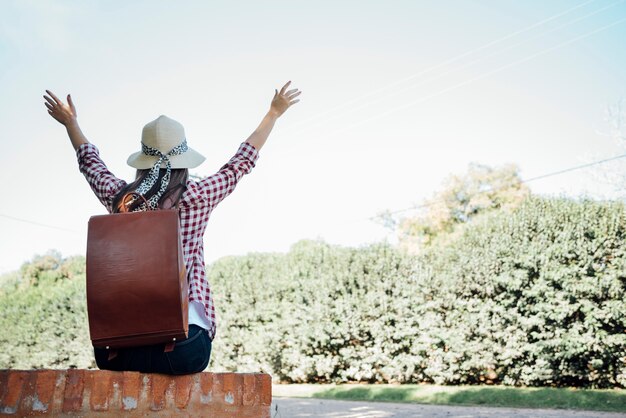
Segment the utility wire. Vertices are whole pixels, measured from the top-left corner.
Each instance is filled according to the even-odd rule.
[[[519,30],[500,38],[489,42],[481,46],[465,52],[433,66],[427,68],[409,76],[384,86],[358,97],[350,100],[332,108],[319,113],[301,121],[289,127],[294,128],[325,115],[374,95],[378,93],[389,89],[444,66],[455,62],[465,57],[497,44],[522,33],[527,32],[550,21],[558,18],[597,0],[589,0],[571,8]]]
[[[53,229],[74,233],[78,233],[77,231],[61,227],[54,226],[41,223],[34,221],[24,219],[11,216],[10,215],[0,214],[0,217],[6,218],[12,220],[26,223],[34,225]]]
[[[527,183],[538,180],[560,175],[565,173],[590,167],[595,165],[599,165],[607,162],[617,160],[622,158],[626,158],[626,154],[622,154],[616,156],[564,169],[548,173],[523,180],[520,180],[520,183]],[[333,229],[340,228],[338,229],[349,227],[357,223],[368,222],[374,222],[380,224],[380,215],[376,215],[365,218],[336,220],[326,227],[332,227]],[[408,208],[387,212],[388,215],[395,215],[401,213],[429,207],[441,202],[441,200],[434,200],[427,203],[412,206]],[[513,185],[511,184],[506,184],[498,187],[480,191],[477,194],[492,192]]]
[[[524,44],[558,30],[588,18],[601,12],[624,2],[626,0],[619,0],[600,8],[586,15],[574,19],[546,31],[530,37],[499,50],[464,64],[463,65],[440,72],[433,76],[422,80],[407,87],[399,91],[389,93],[384,96],[372,99],[338,114],[333,115],[328,119],[314,123],[294,132],[294,134],[299,134],[320,125],[340,118],[376,103],[386,100],[404,93],[415,88],[439,79],[446,75],[474,65],[475,64]]]
[[[522,181],[522,183],[526,183],[537,180],[558,175],[577,170],[605,163],[611,161],[617,160],[626,157],[626,154],[620,155],[601,160],[586,164],[577,166],[546,174],[527,179]]]
[[[395,107],[368,118],[323,135],[329,137],[347,130],[378,119],[388,116],[388,115],[424,102],[430,99],[434,98],[451,91],[509,68],[521,64],[534,58],[570,44],[617,25],[626,21],[626,16],[614,22],[561,43],[533,54],[524,58],[505,65],[449,87],[432,94],[423,97],[400,106]]]
[[[551,177],[593,166],[603,164],[610,161],[626,158],[626,154],[622,154],[616,156],[568,168],[548,173],[527,179],[523,179],[519,182],[522,184],[528,183],[534,181]],[[440,202],[440,200],[435,200],[430,202],[386,213],[392,215],[409,211],[430,207]],[[499,190],[505,187],[511,186],[513,184],[508,184],[498,187],[478,192],[477,194],[487,193]],[[369,220],[374,220],[378,217],[374,216],[367,219]]]
[[[626,154],[622,154],[616,156],[564,169],[526,179],[520,181],[522,184],[563,174],[569,172],[582,169],[612,161],[617,160],[622,158],[626,158]],[[65,228],[45,224],[37,222],[19,218],[4,214],[0,214],[0,216],[12,220],[22,222],[34,225],[73,233],[78,233],[77,231]],[[402,209],[390,212],[387,213],[391,215],[405,212],[428,207],[440,202],[437,201],[431,201],[431,202]],[[495,191],[510,185],[505,185],[498,188],[486,190],[478,193],[486,193]],[[364,219],[372,221],[377,220],[375,216]]]
[[[328,136],[336,134],[370,121],[379,119],[397,111],[405,109],[465,85],[524,62],[592,35],[626,21],[626,17],[614,22],[531,55],[527,57],[513,62],[442,90],[438,92],[422,98],[388,110],[373,117],[332,132]],[[403,79],[382,87],[364,95],[306,119],[299,124],[305,123],[338,109],[346,106],[405,82],[445,65],[459,60],[464,57],[539,26],[595,1],[597,0],[589,0],[563,12],[548,18],[496,40],[435,65]],[[562,170],[521,181],[521,184],[557,175],[626,157],[625,154],[595,162]],[[19,218],[0,213],[0,217],[48,228],[74,233],[79,233],[70,229],[54,226]],[[544,35],[555,30],[581,20],[624,1],[620,0],[602,8],[592,13],[564,24],[543,34]],[[419,205],[391,212],[388,214],[394,214],[426,207],[433,205],[435,201],[425,204]],[[527,40],[514,45],[513,47],[526,42]],[[511,48],[509,47],[494,54],[496,54]],[[374,220],[375,216],[367,219]],[[488,192],[494,189],[482,192]]]

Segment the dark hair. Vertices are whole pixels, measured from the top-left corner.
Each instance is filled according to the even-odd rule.
[[[159,200],[159,208],[163,208],[163,204],[169,200],[172,203],[167,205],[167,208],[174,207],[178,202],[182,194],[186,190],[189,173],[189,169],[172,169],[169,183],[166,190]],[[128,193],[135,190],[148,175],[151,169],[138,169],[135,181],[122,188],[114,198],[112,203],[113,213],[119,212],[123,203],[122,198]],[[156,194],[161,186],[161,181],[167,170],[163,168],[159,170],[159,175],[155,184],[144,196],[146,200]],[[138,200],[129,206],[126,210],[131,211],[140,205],[144,200]]]

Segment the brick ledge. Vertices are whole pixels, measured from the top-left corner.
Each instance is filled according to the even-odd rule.
[[[252,373],[202,373],[180,376],[97,370],[70,369],[66,370],[45,370],[0,370],[0,416],[25,416],[48,415],[64,417],[89,416],[104,417],[167,416],[252,417],[270,418],[271,378],[268,374]]]

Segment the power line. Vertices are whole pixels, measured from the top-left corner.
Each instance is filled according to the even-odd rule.
[[[537,180],[562,174],[572,171],[597,165],[611,161],[620,159],[626,157],[626,154],[620,155],[601,160],[566,169],[542,175],[527,179],[522,181],[522,183],[526,183]]]
[[[617,160],[622,158],[626,158],[626,154],[622,154],[616,156],[581,165],[576,166],[537,176],[520,181],[520,183],[526,183],[559,175],[569,172],[605,163],[611,161]],[[61,227],[45,224],[38,222],[15,217],[1,213],[0,216],[12,220],[22,222],[34,225],[73,233],[78,233],[77,231]],[[388,213],[393,215],[399,213],[429,207],[440,202],[436,201],[431,201],[431,202],[394,211]],[[498,188],[486,190],[478,193],[483,193],[492,192],[508,186],[507,184]],[[376,217],[370,217],[365,220],[375,220]]]
[[[471,83],[525,62],[537,57],[585,38],[626,21],[626,16],[612,23],[586,33],[533,54],[524,58],[505,65],[444,89],[437,92],[405,104],[400,106],[395,107],[371,117],[336,130],[328,134],[324,135],[328,137],[344,131],[384,117],[396,112],[424,102],[428,100]]]
[[[342,108],[354,103],[359,102],[364,99],[413,79],[427,73],[444,66],[455,62],[467,56],[475,53],[523,33],[531,30],[548,22],[558,18],[597,0],[589,0],[582,3],[557,14],[542,20],[531,25],[500,38],[451,58],[433,66],[427,68],[402,79],[381,87],[356,98],[307,118],[290,127],[292,128],[301,125]]]
[[[530,55],[524,58],[505,65],[455,85],[442,90],[434,94],[398,107],[389,110],[374,117],[332,132],[323,136],[330,136],[348,129],[370,121],[378,119],[396,111],[404,109],[470,83],[519,64],[554,50],[565,46],[621,23],[626,20],[626,17],[609,24],[563,42],[551,47]],[[626,157],[626,154],[582,166],[574,167],[556,172],[550,173],[523,181],[528,182],[557,175],[563,173],[606,162],[612,160]],[[620,0],[587,15],[569,22],[556,28],[551,30],[552,31],[581,20],[624,1]],[[377,92],[413,78],[444,64],[443,63],[385,87],[376,91]],[[434,202],[388,213],[393,214],[416,209],[423,207],[431,206]],[[353,103],[365,97],[370,97],[373,93],[371,93],[348,102],[341,106]],[[476,50],[474,50],[446,62],[447,63],[454,61]],[[586,2],[574,8],[581,7],[591,2]],[[371,217],[367,220],[374,220],[376,217]],[[572,10],[571,9],[559,15],[562,15]],[[533,26],[539,26],[540,22]],[[495,41],[487,45],[499,42]]]
[[[384,96],[372,99],[349,109],[342,113],[336,114],[325,120],[312,124],[294,132],[294,134],[299,134],[327,122],[342,118],[347,114],[353,113],[359,110],[381,101],[386,100],[422,85],[426,84],[439,79],[446,75],[463,69],[512,49],[536,39],[590,17],[616,5],[624,2],[626,0],[619,0],[606,6],[600,8],[586,15],[574,19],[546,31],[533,36],[494,52],[454,68],[439,73],[432,77],[427,78],[405,88],[400,91],[392,92]],[[414,78],[414,75],[399,82],[398,83]],[[440,64],[428,70],[431,70],[442,65]],[[498,42],[491,42],[490,45]],[[384,90],[380,88],[378,91]],[[510,36],[501,39],[509,38]],[[456,61],[456,58],[451,61]],[[533,27],[538,25],[536,23]],[[484,49],[482,47],[477,49]],[[356,102],[354,100],[350,103]]]
[[[610,161],[626,158],[626,154],[622,154],[616,156],[568,168],[548,173],[527,179],[523,179],[519,182],[522,184],[563,174],[569,172],[597,165],[603,164]],[[430,202],[390,212],[387,213],[391,215],[414,210],[430,207],[440,202],[440,200],[435,200]],[[511,186],[513,184],[507,184],[499,187],[478,192],[477,194],[487,193],[499,190],[505,187]],[[375,220],[377,217],[370,217],[369,220]]]
[[[61,227],[49,225],[41,223],[34,221],[19,218],[4,214],[0,214],[0,217],[3,217],[12,220],[26,223],[34,225],[53,229],[74,233],[78,233],[77,231]]]

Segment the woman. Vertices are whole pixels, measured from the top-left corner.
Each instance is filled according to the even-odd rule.
[[[263,146],[277,119],[292,105],[298,102],[296,98],[301,92],[296,89],[287,90],[290,80],[280,90],[276,90],[269,109],[258,127],[240,147],[233,157],[215,174],[199,181],[189,180],[188,169],[196,167],[206,158],[187,146],[183,125],[163,115],[144,126],[142,134],[142,150],[131,155],[127,163],[138,170],[136,178],[131,184],[114,176],[99,157],[98,149],[86,139],[78,124],[76,108],[69,94],[65,103],[50,91],[44,97],[48,113],[66,128],[70,140],[76,152],[80,169],[94,192],[109,213],[179,207],[181,237],[189,287],[189,338],[176,343],[173,351],[164,352],[164,344],[122,349],[113,356],[107,349],[94,348],[97,366],[101,369],[179,374],[199,373],[207,367],[216,330],[215,312],[212,295],[206,276],[203,249],[203,236],[210,215],[215,206],[233,191],[238,181],[254,167]],[[133,190],[136,194],[126,195]]]

